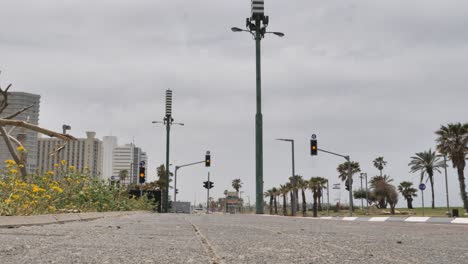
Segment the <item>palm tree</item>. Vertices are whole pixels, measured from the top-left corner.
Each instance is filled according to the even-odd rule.
[[[421,177],[420,182],[423,182],[424,178],[426,174],[431,183],[432,203],[432,209],[436,208],[435,207],[434,194],[434,180],[433,176],[435,171],[441,173],[440,168],[444,168],[444,162],[440,161],[440,160],[436,153],[431,151],[431,149],[427,151],[414,154],[417,156],[411,157],[411,162],[407,165],[411,167],[410,173],[414,173],[419,171],[421,173]]]
[[[387,163],[384,159],[384,157],[377,157],[373,162],[374,166],[380,171],[380,176],[382,176],[382,172]]]
[[[280,194],[280,193],[276,187],[273,187],[272,189],[274,200],[274,213],[277,214],[278,214],[277,201],[277,199]]]
[[[124,169],[125,170],[121,170],[119,173],[119,179],[122,183],[123,185],[124,183],[124,182],[128,176],[128,170]]]
[[[348,166],[349,162],[347,161],[338,166],[337,169],[337,170],[339,174],[339,178],[344,182],[348,180]],[[351,176],[352,176],[357,173],[361,172],[360,165],[358,162],[355,162],[351,161]]]
[[[308,181],[306,181],[301,177],[297,185],[301,190],[302,198],[302,211],[304,218],[307,214],[307,207],[305,191],[308,187]]]
[[[289,189],[287,185],[280,185],[279,192],[283,197],[283,215],[286,216],[287,216],[287,207],[286,209],[287,196],[289,192]]]
[[[407,205],[408,209],[413,209],[412,203],[413,199],[413,197],[417,197],[417,189],[416,189],[412,187],[413,183],[412,182],[404,181],[400,183],[398,187],[398,190],[407,201]]]
[[[239,191],[243,184],[240,179],[234,179],[232,182],[232,187],[237,191],[235,192],[239,193]]]
[[[322,181],[320,177],[313,177],[308,181],[309,187],[309,188],[312,192],[313,198],[313,217],[317,217],[318,215],[317,211],[318,211],[317,201],[319,197],[319,193],[323,186],[321,185]]]
[[[274,194],[272,189],[268,190],[264,193],[264,197],[269,197],[270,199],[269,205],[270,207],[270,215],[274,214],[273,213],[273,196]]]
[[[390,183],[394,181],[388,175],[378,176],[379,175],[372,177],[369,182],[371,188],[374,189],[374,193],[373,193],[376,199],[376,202],[378,202],[378,207],[381,209],[387,208],[388,204],[387,198],[387,190],[386,186],[391,184]],[[380,188],[379,187],[379,186],[384,186]]]
[[[323,194],[323,190],[326,188],[328,180],[322,177],[317,177],[320,179],[320,183],[322,187],[319,191],[318,209],[320,211],[322,211],[322,204]]]
[[[468,123],[460,124],[462,123],[453,123],[446,126],[442,126],[436,133],[438,135],[437,142],[437,149],[442,155],[446,155],[452,161],[453,167],[457,169],[458,176],[460,187],[460,192],[461,196],[464,206],[465,211],[468,211],[468,198],[466,190],[464,171],[466,165],[466,161],[468,152]]]
[[[302,176],[298,175],[294,175],[294,176],[289,177],[289,179],[292,185],[294,193],[296,197],[296,210],[299,211],[299,192],[297,191],[299,188],[298,183],[302,180],[303,180]]]

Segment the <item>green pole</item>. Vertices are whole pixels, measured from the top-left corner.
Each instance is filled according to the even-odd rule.
[[[170,176],[169,167],[169,156],[170,136],[170,126],[171,118],[170,116],[166,116],[166,129],[167,133],[166,140],[166,178],[165,197],[165,212],[168,213],[169,211],[169,174]]]
[[[260,45],[262,36],[261,31],[261,19],[256,17],[255,22],[256,28],[255,32],[256,50],[256,116],[256,214],[263,214],[263,123],[261,109],[261,52]]]

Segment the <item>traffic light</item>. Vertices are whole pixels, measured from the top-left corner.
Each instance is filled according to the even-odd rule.
[[[177,188],[175,191],[176,195],[177,194],[179,193]]]
[[[207,181],[203,182],[203,187],[207,189],[210,189],[214,187],[214,183],[210,181]]]
[[[145,178],[146,174],[145,171],[145,167],[139,167],[139,183],[141,184],[145,183]]]
[[[311,154],[312,156],[316,156],[318,152],[317,140],[313,139],[310,142],[310,146]]]
[[[205,157],[205,167],[210,167],[211,163],[211,156],[210,154],[206,154]]]

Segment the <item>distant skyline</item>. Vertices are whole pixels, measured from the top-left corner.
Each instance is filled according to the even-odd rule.
[[[99,136],[114,135],[122,142],[133,142],[146,150],[151,164],[149,178],[154,180],[156,167],[165,162],[165,131],[162,126],[150,124],[154,120],[161,121],[164,115],[164,91],[169,88],[173,90],[173,115],[176,122],[184,122],[185,126],[173,126],[171,137],[171,164],[179,165],[203,160],[207,149],[212,153],[211,177],[215,187],[210,192],[215,197],[222,197],[225,189],[232,190],[231,181],[239,177],[244,183],[244,197],[249,196],[252,204],[255,199],[255,148],[254,144],[255,86],[254,43],[250,35],[230,32],[232,26],[243,27],[250,12],[250,1],[113,0],[66,2],[55,0],[4,0],[2,6],[0,37],[0,83],[13,83],[12,90],[41,94],[41,126],[60,131],[63,123],[72,125],[71,135],[80,136],[87,131],[96,131]],[[380,173],[372,164],[374,157],[383,156],[389,162],[383,172],[393,178],[396,185],[404,179],[419,184],[419,174],[410,174],[408,164],[413,153],[435,148],[435,131],[443,124],[454,122],[467,122],[468,38],[465,33],[468,22],[468,2],[455,0],[396,1],[315,1],[297,0],[292,3],[278,0],[265,0],[265,13],[270,16],[270,30],[285,32],[284,39],[269,35],[262,43],[264,138],[264,190],[286,182],[290,174],[290,146],[274,138],[291,138],[296,140],[296,173],[305,177],[320,176],[330,179],[330,183],[339,183],[336,167],[345,160],[321,153],[316,157],[310,157],[308,146],[311,134],[317,134],[319,147],[348,155],[371,177]],[[178,173],[179,199],[189,201],[204,201],[206,193],[201,183],[206,180],[207,169],[201,165],[181,169]],[[451,205],[461,205],[457,175],[450,163],[449,178]],[[445,186],[443,174],[435,174],[436,206],[445,206]],[[404,199],[400,196],[399,207],[406,207]],[[338,197],[337,192],[331,192],[330,201]],[[413,203],[419,207],[421,199],[419,195]],[[425,197],[429,206],[430,195],[427,191]],[[347,197],[348,193],[342,190],[341,198]]]

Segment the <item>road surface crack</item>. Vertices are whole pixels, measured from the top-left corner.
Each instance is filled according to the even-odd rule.
[[[214,264],[222,264],[221,258],[218,256],[215,250],[206,237],[202,234],[200,230],[197,226],[186,219],[192,226],[194,230],[195,233],[200,240],[206,252],[211,260],[211,263]]]

